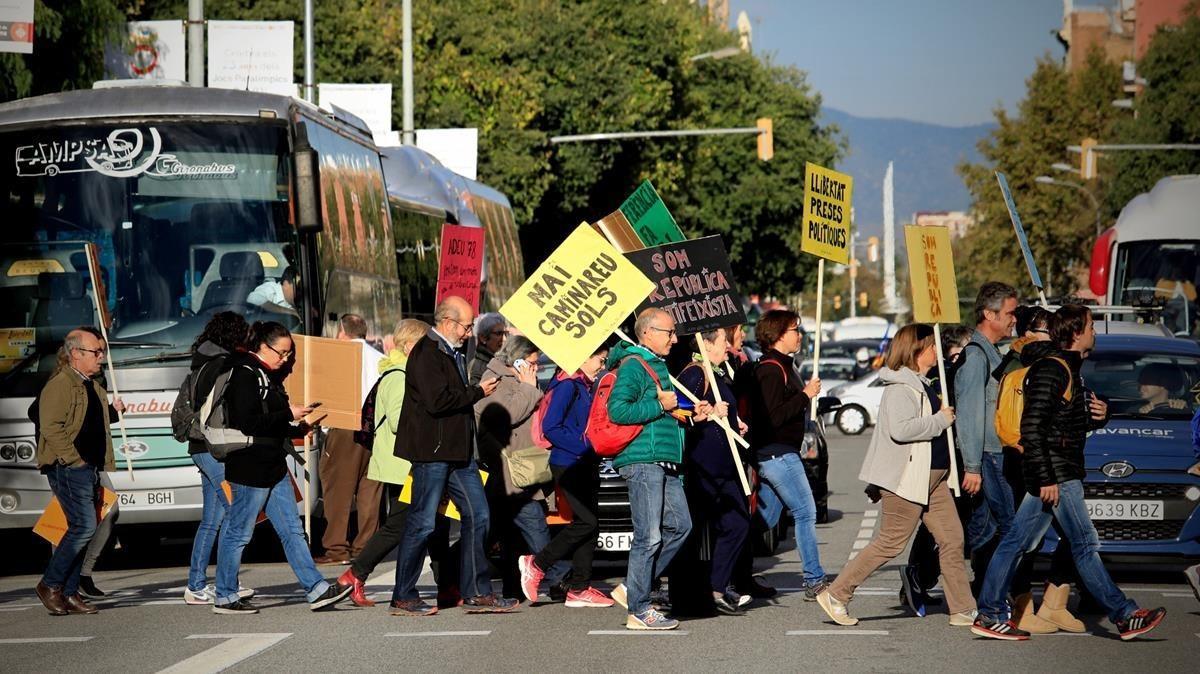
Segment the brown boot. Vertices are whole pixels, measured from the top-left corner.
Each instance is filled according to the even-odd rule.
[[[84,600],[81,595],[76,594],[66,599],[66,603],[68,612],[74,614],[94,614],[98,613],[98,609]]]
[[[68,614],[68,606],[60,588],[52,588],[44,584],[44,582],[39,582],[35,589],[37,595],[51,616],[64,616]]]
[[[1033,612],[1032,594],[1028,592],[1014,598],[1012,621],[1016,623],[1018,628],[1033,634],[1050,634],[1058,631],[1058,627],[1054,624],[1043,619]]]
[[[1044,594],[1043,602],[1036,615],[1040,618],[1057,626],[1063,630],[1074,633],[1082,633],[1086,631],[1085,625],[1071,614],[1067,607],[1067,603],[1070,595],[1070,584],[1056,585],[1047,582]]]

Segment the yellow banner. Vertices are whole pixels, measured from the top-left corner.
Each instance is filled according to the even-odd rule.
[[[839,264],[848,264],[852,242],[850,222],[853,180],[851,176],[807,162],[805,176],[805,189],[802,213],[802,235],[801,250]]]
[[[459,511],[455,505],[450,499],[448,493],[444,493],[438,508],[438,513],[451,519],[461,521],[461,516]],[[402,503],[412,503],[413,478],[411,473],[406,479],[398,499]],[[482,482],[486,485],[488,478],[488,473],[480,469],[479,473]]]
[[[573,373],[653,290],[654,284],[587,223],[583,223],[555,250],[500,309],[501,313],[564,371]]]
[[[912,292],[913,321],[925,323],[957,323],[961,321],[949,228],[942,226],[927,226],[905,225],[905,235]]]

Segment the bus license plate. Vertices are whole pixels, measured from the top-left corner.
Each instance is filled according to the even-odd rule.
[[[169,506],[175,504],[175,490],[147,490],[145,491],[129,491],[119,492],[119,503],[121,507],[151,507]]]
[[[597,549],[604,551],[630,551],[633,536],[632,532],[623,532],[617,533],[610,532],[598,534]]]
[[[1163,501],[1128,500],[1102,499],[1093,500],[1089,499],[1085,501],[1089,517],[1094,520],[1163,520]]]

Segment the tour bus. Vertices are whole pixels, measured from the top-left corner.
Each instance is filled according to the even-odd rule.
[[[117,383],[126,404],[127,444],[113,428],[118,470],[112,475],[121,502],[121,525],[198,521],[201,508],[200,478],[183,445],[170,436],[169,412],[190,363],[192,344],[214,312],[234,310],[253,320],[278,320],[300,334],[334,336],[338,316],[349,311],[364,316],[374,339],[389,334],[400,317],[430,313],[430,291],[410,292],[415,259],[437,271],[437,228],[445,221],[488,227],[487,241],[515,241],[515,227],[504,196],[477,183],[463,181],[459,202],[407,199],[404,184],[386,182],[380,152],[362,121],[339,110],[331,114],[296,98],[253,92],[137,82],[131,84],[101,83],[91,90],[52,94],[0,104],[0,157],[15,158],[0,174],[7,200],[5,221],[0,226],[0,530],[32,527],[51,498],[47,482],[36,468],[34,431],[27,409],[56,366],[56,351],[70,328],[106,322]],[[517,272],[494,285],[506,288],[520,282],[520,252],[515,259],[489,260],[490,268]],[[448,172],[425,154],[420,160],[450,184]],[[255,290],[280,302],[250,303]],[[89,271],[89,254],[98,262],[97,280]],[[126,455],[133,460],[133,478],[126,471]]]
[[[1200,176],[1196,175],[1170,176],[1159,181],[1150,192],[1135,197],[1123,209],[1115,225],[1099,235],[1093,250],[1089,288],[1100,298],[1101,304],[1132,306],[1162,303],[1162,322],[1177,337],[1200,338],[1200,316],[1197,293],[1200,282]]]

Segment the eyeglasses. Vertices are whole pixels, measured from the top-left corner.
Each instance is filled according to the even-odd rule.
[[[89,349],[81,347],[74,347],[75,350],[80,351],[86,352],[92,354],[94,357],[99,358],[104,356],[107,350],[103,348],[99,349]]]
[[[278,355],[281,359],[286,360],[291,356],[293,352],[292,350],[288,350],[281,352],[276,349],[272,347],[268,344],[264,343],[267,348]]]
[[[673,337],[676,333],[676,329],[664,329],[653,326],[648,326],[653,330],[667,333],[669,337]]]
[[[455,319],[447,319],[454,323],[469,333],[472,329],[472,324],[465,324]]]
[[[799,326],[794,326],[789,328],[788,328],[783,332],[793,332],[793,331],[798,333],[801,331],[800,330]]]

